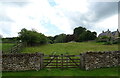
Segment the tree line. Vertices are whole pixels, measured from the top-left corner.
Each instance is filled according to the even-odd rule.
[[[14,38],[13,37],[14,41],[17,40],[21,41],[22,42],[26,42],[27,44],[27,45],[31,46],[40,45],[48,43],[52,44],[55,43],[64,43],[73,41],[78,42],[86,41],[91,40],[95,40],[97,36],[97,33],[95,32],[90,32],[92,31],[85,29],[87,28],[81,27],[77,27],[73,30],[73,34],[65,34],[63,33],[58,35],[52,36],[45,36],[44,34],[40,33],[33,29],[32,30],[28,30],[24,28],[22,29],[21,30],[18,34],[18,37]],[[4,41],[7,39],[3,39]]]
[[[95,32],[90,32],[92,31],[85,29],[87,28],[82,27],[78,27],[73,30],[74,31],[73,34],[67,34],[67,35],[63,33],[64,34],[60,34],[53,37],[51,36],[48,37],[50,43],[63,43],[72,41],[79,42],[91,40],[95,40],[97,36],[97,33]]]

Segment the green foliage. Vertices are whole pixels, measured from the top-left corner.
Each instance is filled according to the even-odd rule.
[[[78,39],[79,41],[83,41],[94,40],[96,37],[96,33],[94,32],[92,32],[88,30],[86,31],[85,31],[81,34],[80,34]]]
[[[103,36],[99,37],[95,40],[98,42],[106,42],[110,41],[111,38],[107,36]]]
[[[104,45],[109,45],[113,44],[109,41],[110,42],[105,42]]]
[[[41,33],[36,32],[38,31],[32,30],[28,30],[24,28],[20,31],[22,32],[19,32],[19,36],[22,41],[23,42],[27,42],[27,44],[32,46],[35,45],[45,44],[47,41],[47,39],[45,35]]]
[[[111,37],[106,36],[102,36],[101,39],[109,39]]]
[[[54,37],[51,36],[47,37],[47,39],[48,43],[53,44],[54,42]]]
[[[64,43],[66,38],[66,34],[61,34],[57,36],[54,41],[56,43]]]
[[[52,40],[48,39],[47,40],[48,44],[53,44],[54,42]]]
[[[65,35],[67,34],[63,34],[57,35],[53,37],[47,37],[49,38],[48,41],[50,43],[62,43],[66,42],[75,41],[77,42],[91,40],[95,40],[97,33],[95,32],[90,32],[92,31],[85,29],[87,28],[82,27],[78,27],[74,29],[74,33],[70,35],[71,34]]]
[[[118,38],[113,40],[112,39],[112,44],[120,44],[120,38]]]
[[[66,35],[66,37],[65,42],[69,42],[74,40],[74,35]]]
[[[18,42],[18,37],[12,37],[8,38],[2,38],[2,42],[11,43],[9,42],[13,43]]]
[[[88,37],[88,33],[87,32],[83,32],[83,33],[79,35],[78,40],[79,41],[87,41]]]
[[[80,27],[78,27],[74,29],[74,33],[73,34],[75,38],[74,39],[75,41],[79,41],[78,36],[79,38],[79,35],[83,33],[85,30],[86,32],[86,28]]]
[[[74,40],[79,42],[80,41],[85,41],[97,39],[96,38],[97,33],[95,32],[90,32],[92,31],[85,29],[87,28],[79,27],[77,28],[75,28],[74,31],[74,36],[75,36]]]
[[[79,36],[79,34],[83,33],[83,32],[87,29],[82,27],[78,27],[74,29],[74,35]]]
[[[118,44],[120,43],[120,38],[113,38],[106,36],[100,36],[102,37],[98,37],[96,40],[96,42],[104,42],[104,46],[105,45]]]

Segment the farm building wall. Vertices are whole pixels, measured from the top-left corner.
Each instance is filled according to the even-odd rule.
[[[109,67],[120,66],[120,51],[107,51],[109,52],[105,51],[107,52],[90,52],[82,53],[81,56],[81,68],[86,70],[97,69],[95,68]]]
[[[42,59],[43,54],[41,53],[30,53],[32,54],[28,53],[30,54],[26,53],[16,53],[14,54],[3,54],[2,57],[2,71],[17,71],[32,70],[40,70],[41,69],[43,64],[42,60],[43,58]]]

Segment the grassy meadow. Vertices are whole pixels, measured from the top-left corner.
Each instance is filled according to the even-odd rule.
[[[41,52],[45,54],[51,54],[52,52],[56,52],[56,54],[63,54],[67,53],[72,54],[76,54],[77,55],[83,52],[92,51],[113,51],[118,50],[118,45],[117,44],[109,45],[103,45],[103,43],[97,43],[93,41],[88,41],[90,42],[83,42],[75,43],[77,42],[69,43],[60,43],[50,44],[38,46],[31,47],[27,47],[22,50],[22,53],[28,53]]]
[[[0,48],[1,46],[0,50],[4,51],[5,52],[6,52],[12,48],[15,44],[13,43],[0,43]]]

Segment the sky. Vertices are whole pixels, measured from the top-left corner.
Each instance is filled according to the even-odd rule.
[[[116,31],[118,28],[118,0],[116,0],[116,2],[111,1],[113,0],[107,0],[105,3],[105,0],[100,2],[99,0],[98,1],[94,0],[0,0],[0,34],[4,37],[14,37],[18,36],[18,32],[20,32],[22,28],[25,28],[29,30],[34,29],[39,32],[42,33],[47,36],[54,36],[62,33],[69,34],[73,34],[74,27],[75,28],[81,26],[93,31],[97,32],[98,34],[102,32],[103,31],[107,31],[108,29],[112,31]]]

